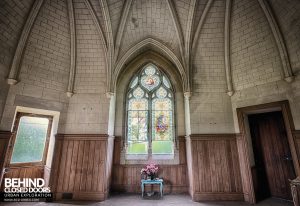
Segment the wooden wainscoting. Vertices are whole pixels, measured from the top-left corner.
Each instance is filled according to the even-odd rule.
[[[108,136],[99,134],[94,135],[80,134],[58,134],[56,137],[53,160],[50,179],[50,185],[56,199],[91,200],[103,200],[107,197],[108,191],[108,180],[106,172],[107,156],[107,148]]]
[[[244,200],[241,178],[239,161],[236,138],[236,134],[196,134],[191,136],[191,143],[192,161],[193,169],[192,173],[193,181],[193,186],[192,197],[194,201],[227,200]]]
[[[6,131],[0,131],[0,187],[1,185],[4,174],[5,162],[7,158],[8,148],[11,138],[13,134],[12,132]]]
[[[114,147],[114,153],[113,164],[112,179],[111,190],[114,192],[120,192],[137,193],[141,192],[140,182],[141,178],[140,170],[146,165],[136,164],[120,164],[121,148],[122,148],[121,141],[121,137],[116,137]],[[158,176],[163,177],[164,181],[164,193],[188,193],[188,180],[185,149],[185,141],[184,137],[179,137],[179,164],[175,165],[159,165],[160,170]]]

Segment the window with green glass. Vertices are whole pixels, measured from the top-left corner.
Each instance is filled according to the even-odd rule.
[[[25,163],[40,162],[43,160],[44,152],[46,145],[47,136],[49,124],[49,120],[50,119],[46,118],[27,116],[21,116],[19,122],[18,128],[14,145],[12,154],[11,163]]]
[[[166,154],[169,155],[174,153],[174,95],[172,87],[169,80],[165,74],[159,70],[156,66],[151,64],[143,68],[141,72],[133,77],[129,85],[127,96],[127,145],[127,154],[140,154],[147,155],[149,151],[153,154],[162,155]]]

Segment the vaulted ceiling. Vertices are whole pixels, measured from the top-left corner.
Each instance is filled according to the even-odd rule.
[[[17,82],[24,53],[29,51],[36,52],[40,55],[46,55],[55,60],[57,69],[69,78],[70,83],[68,91],[72,93],[75,76],[74,74],[80,72],[76,67],[87,66],[79,60],[87,53],[94,54],[90,61],[105,68],[107,90],[112,92],[116,80],[114,76],[118,74],[124,64],[140,53],[148,49],[152,49],[165,56],[178,67],[183,77],[184,86],[186,91],[190,90],[190,78],[194,60],[199,44],[209,44],[209,40],[205,42],[199,42],[199,37],[215,33],[215,38],[226,39],[220,42],[224,52],[225,67],[230,67],[230,55],[234,56],[234,37],[240,35],[239,39],[248,38],[247,33],[238,29],[245,24],[249,24],[249,29],[265,30],[262,28],[250,28],[252,24],[247,22],[247,18],[258,18],[248,14],[259,8],[264,14],[263,19],[256,20],[269,22],[265,25],[274,36],[283,65],[284,78],[287,78],[298,72],[300,67],[300,12],[300,5],[298,1],[292,0],[285,2],[278,0],[259,0],[255,1],[241,0],[96,0],[29,0],[25,1],[11,0],[9,1],[1,1],[0,15],[0,46],[1,50],[0,57],[2,65],[1,76],[8,76],[11,85]],[[231,72],[226,71],[227,78],[232,78]],[[207,29],[208,33],[201,33],[201,29]],[[232,90],[232,86],[228,85],[228,91]],[[55,41],[49,43],[46,39]]]

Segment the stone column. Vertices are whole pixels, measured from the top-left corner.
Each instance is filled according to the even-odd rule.
[[[106,97],[110,99],[109,109],[108,128],[107,133],[108,133],[107,152],[107,165],[106,169],[107,179],[107,191],[111,190],[110,189],[109,187],[110,187],[112,171],[113,158],[114,144],[114,140],[115,136],[114,135],[115,117],[116,97],[115,93],[108,92]]]
[[[189,183],[189,192],[192,197],[193,197],[193,182],[192,163],[192,152],[190,134],[191,136],[191,132],[190,113],[190,101],[191,93],[189,92],[185,92],[184,95],[185,116],[185,123],[186,141],[186,154],[188,171]]]
[[[110,99],[109,110],[108,129],[108,135],[110,136],[114,136],[115,117],[116,103],[116,97],[115,93],[108,92],[106,95],[108,96],[106,97]]]
[[[184,95],[184,99],[185,115],[185,126],[186,136],[189,136],[191,133],[190,116],[190,110],[189,101],[191,96],[191,92],[185,92]]]

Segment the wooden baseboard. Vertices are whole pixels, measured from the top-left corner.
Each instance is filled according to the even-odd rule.
[[[92,201],[103,201],[107,198],[108,194],[107,192],[102,193],[98,192],[73,192],[72,199],[70,200],[75,200]],[[63,193],[55,193],[55,200],[63,200]]]
[[[116,184],[111,186],[111,190],[114,192],[131,193],[141,193],[141,186],[136,184],[130,185],[120,184]],[[164,185],[164,193],[167,194],[188,194],[188,186],[184,185]],[[145,190],[146,191],[151,187],[146,187]],[[153,186],[155,187],[157,186]],[[153,188],[155,189],[157,188]],[[158,191],[158,188],[157,189]]]
[[[242,193],[212,193],[208,192],[210,193],[194,193],[192,197],[193,201],[244,201],[244,194]]]

